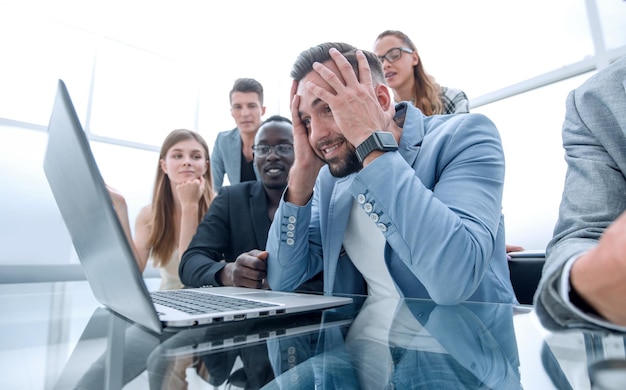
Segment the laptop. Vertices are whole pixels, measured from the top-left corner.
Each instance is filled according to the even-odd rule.
[[[48,141],[44,159],[44,171],[90,287],[96,299],[103,305],[119,315],[158,334],[167,329],[178,329],[208,324],[320,310],[352,303],[352,298],[299,293],[282,292],[234,287],[214,287],[148,292],[134,257],[133,252],[119,221],[104,181],[99,171],[88,140],[83,130],[64,82],[59,79],[57,92],[48,128]],[[222,310],[211,308],[216,301],[228,301],[229,308]],[[202,300],[203,310],[190,309],[190,300]]]

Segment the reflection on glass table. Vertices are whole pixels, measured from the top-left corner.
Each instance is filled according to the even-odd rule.
[[[609,378],[618,385],[623,368],[606,370],[607,361],[611,367],[623,367],[625,344],[622,336],[576,332],[552,333],[542,328],[530,306],[472,303],[450,306],[438,306],[427,300],[407,299],[378,299],[353,295],[353,305],[306,314],[217,324],[154,335],[99,306],[85,282],[0,285],[0,306],[6,314],[0,320],[0,388],[44,389],[101,388],[129,390],[151,388],[191,389],[212,388],[259,388],[274,389],[313,388],[315,384],[326,389],[442,388],[489,389],[592,389],[590,377]]]
[[[513,322],[513,307],[505,305],[467,304],[452,306],[439,306],[425,300],[410,300],[368,297],[364,302],[349,329],[343,334],[340,329],[332,328],[323,330],[317,343],[315,356],[277,376],[267,388],[320,388],[423,389],[453,388],[464,389],[521,389],[520,367]],[[292,340],[270,340],[269,346],[276,344],[278,354],[269,355],[283,357],[296,343]],[[308,340],[304,340],[301,344],[306,346]]]

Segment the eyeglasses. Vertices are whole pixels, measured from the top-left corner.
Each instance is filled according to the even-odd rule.
[[[273,149],[278,156],[287,157],[291,157],[294,153],[294,149],[292,144],[283,144],[271,145],[262,144],[258,145],[251,146],[255,154],[255,157],[266,157],[270,154]]]
[[[402,52],[413,53],[413,50],[412,50],[408,48],[400,47],[396,47],[398,48],[393,48],[389,50],[382,56],[378,56],[378,57],[382,63],[385,59],[390,63],[392,63],[396,61],[401,58],[402,54]]]

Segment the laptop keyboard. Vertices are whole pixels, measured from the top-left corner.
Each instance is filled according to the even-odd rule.
[[[213,294],[182,289],[180,290],[175,290],[155,291],[150,293],[153,302],[168,307],[173,308],[191,314],[197,314],[249,309],[258,308],[276,307],[280,305],[250,300],[243,298],[230,297]]]

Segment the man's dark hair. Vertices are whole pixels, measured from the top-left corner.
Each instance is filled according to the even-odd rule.
[[[357,48],[349,44],[341,42],[326,42],[310,48],[300,53],[293,65],[291,72],[291,77],[298,82],[314,69],[312,67],[314,62],[318,62],[322,63],[332,59],[329,53],[329,48],[335,48],[344,55],[353,68],[358,78],[359,75],[358,70],[358,63],[356,57]],[[362,50],[366,57],[371,71],[374,83],[379,83],[386,84],[381,62],[376,55],[369,51]]]
[[[269,122],[286,122],[290,124],[292,124],[292,121],[286,117],[279,115],[272,115],[262,122],[261,126]]]
[[[264,127],[267,123],[273,122],[277,122],[288,123],[291,128],[293,124],[291,120],[286,117],[279,115],[273,115],[263,121],[259,127],[259,131],[257,133],[255,137],[255,143],[256,143],[261,133],[260,129]]]
[[[254,79],[250,78],[240,78],[235,81],[232,89],[228,95],[232,102],[232,94],[235,92],[239,92],[246,93],[253,92],[257,94],[259,98],[261,105],[263,105],[263,101],[264,97],[263,87],[260,82]]]

